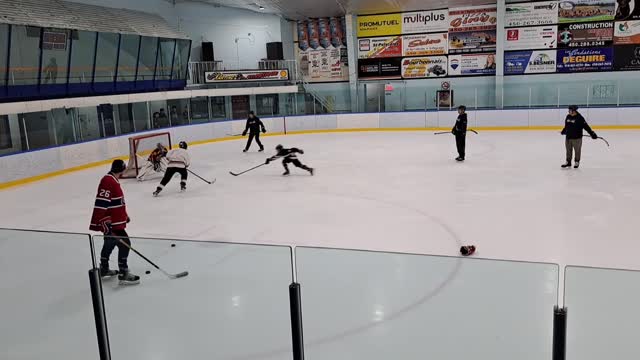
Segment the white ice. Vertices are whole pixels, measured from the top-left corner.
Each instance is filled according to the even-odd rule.
[[[267,151],[242,154],[242,141],[230,141],[190,147],[193,171],[217,182],[211,186],[190,176],[187,193],[179,193],[179,182],[175,178],[157,199],[151,196],[158,180],[139,183],[134,180],[122,181],[131,222],[127,230],[131,236],[140,237],[377,250],[423,254],[457,255],[461,244],[476,244],[479,257],[575,265],[639,269],[637,232],[640,174],[638,146],[640,131],[601,131],[597,132],[610,141],[611,147],[585,137],[581,169],[560,170],[564,157],[564,139],[555,131],[500,132],[487,131],[467,136],[467,161],[458,164],[452,135],[435,136],[430,132],[373,132],[275,136],[263,138]],[[155,271],[137,288],[124,290],[105,284],[108,316],[114,317],[110,329],[115,353],[125,352],[124,358],[172,359],[185,354],[170,339],[188,332],[191,342],[181,345],[192,349],[216,334],[220,340],[214,341],[219,351],[208,348],[191,358],[289,358],[288,322],[274,327],[273,338],[251,328],[271,323],[288,312],[286,286],[291,281],[286,248],[259,248],[217,244],[185,243],[172,250],[167,243],[140,239],[138,246],[176,272],[186,267],[192,274],[183,281],[166,281]],[[87,232],[96,186],[107,167],[99,167],[58,177],[0,192],[0,227],[78,232]],[[274,163],[235,178],[227,172],[243,170],[263,162],[277,143],[306,150],[300,161],[317,169],[315,177],[292,167],[292,176],[282,177],[281,163]],[[11,239],[0,240],[2,267],[25,269],[24,263],[11,257]],[[69,261],[53,246],[38,265],[65,266]],[[377,298],[376,304],[362,304],[363,308],[385,307],[374,312],[384,319],[395,300]],[[234,313],[257,296],[264,305],[262,311]],[[13,283],[14,288],[0,288],[3,294],[9,291],[26,294],[33,283],[22,285]],[[140,274],[150,267],[132,254],[131,267]],[[90,299],[86,290],[83,302],[74,296],[72,301],[90,315]],[[233,336],[246,331],[254,344],[246,348]],[[44,301],[54,319],[62,300]],[[27,351],[29,342],[13,344],[11,355]],[[407,292],[407,298],[420,297],[424,289],[417,285]],[[81,271],[77,277],[81,290],[86,284],[86,268]],[[244,285],[213,285],[223,277]],[[128,343],[127,335],[148,340],[143,345]],[[284,289],[264,298],[276,283]],[[321,338],[331,339],[333,330],[319,331]],[[172,324],[183,330],[167,331],[157,329]],[[90,320],[87,341],[95,342]],[[89,255],[84,247],[77,256]],[[156,334],[149,340],[144,330]],[[351,320],[357,330],[358,316]],[[246,328],[236,324],[244,318]],[[216,324],[227,324],[227,332]],[[38,358],[25,355],[16,359]]]

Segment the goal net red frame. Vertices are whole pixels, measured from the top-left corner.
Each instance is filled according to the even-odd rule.
[[[138,136],[129,137],[129,160],[127,168],[121,177],[124,178],[136,178],[140,169],[147,161],[148,155],[156,148],[158,143],[160,143],[170,150],[172,146],[170,132],[160,132]]]

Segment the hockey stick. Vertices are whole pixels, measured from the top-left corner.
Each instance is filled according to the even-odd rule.
[[[447,134],[453,133],[450,131],[445,131],[443,132],[438,132],[434,133],[434,135]],[[467,131],[474,132],[472,133],[478,134],[478,132],[477,131],[472,129],[468,129]]]
[[[214,181],[209,181],[200,176],[192,171],[188,169],[187,170],[188,172],[205,182],[210,185],[216,182],[216,179],[212,180]]]
[[[608,141],[602,137],[597,137],[597,139],[599,139],[605,142],[608,147],[610,147],[610,145]],[[592,137],[589,135],[583,135],[583,137]]]
[[[230,136],[238,137],[236,136],[242,136],[241,132],[240,134],[232,134],[228,133],[225,135]]]
[[[174,274],[170,274],[168,273],[139,252],[120,238],[119,237],[118,241],[123,244],[138,255],[164,274],[171,279],[175,279],[185,277],[189,274],[188,271],[184,271],[180,273]]]
[[[238,176],[250,171],[251,171],[262,166],[266,165],[266,163],[264,163],[257,166],[251,168],[247,170],[237,173],[232,172],[230,171],[229,173],[234,176]]]

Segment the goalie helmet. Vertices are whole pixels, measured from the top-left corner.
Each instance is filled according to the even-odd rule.
[[[188,147],[187,143],[185,141],[181,141],[179,144],[179,148],[185,149],[185,151]]]
[[[277,145],[275,149],[278,151],[282,150],[283,148],[283,146],[279,144],[280,145]]]
[[[161,143],[157,143],[157,149],[163,149],[164,147],[165,146]]]

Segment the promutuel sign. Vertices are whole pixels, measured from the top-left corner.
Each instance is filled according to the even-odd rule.
[[[205,80],[207,83],[222,82],[252,82],[275,81],[285,81],[289,79],[289,74],[287,69],[281,69],[279,70],[250,70],[228,71],[205,72]]]
[[[446,32],[448,29],[448,10],[434,10],[430,11],[422,11],[402,13],[402,33],[405,34],[419,33],[440,32]]]
[[[358,17],[358,24],[357,37],[366,37],[390,35],[398,35],[402,33],[401,15],[400,13],[393,14],[359,16]]]

